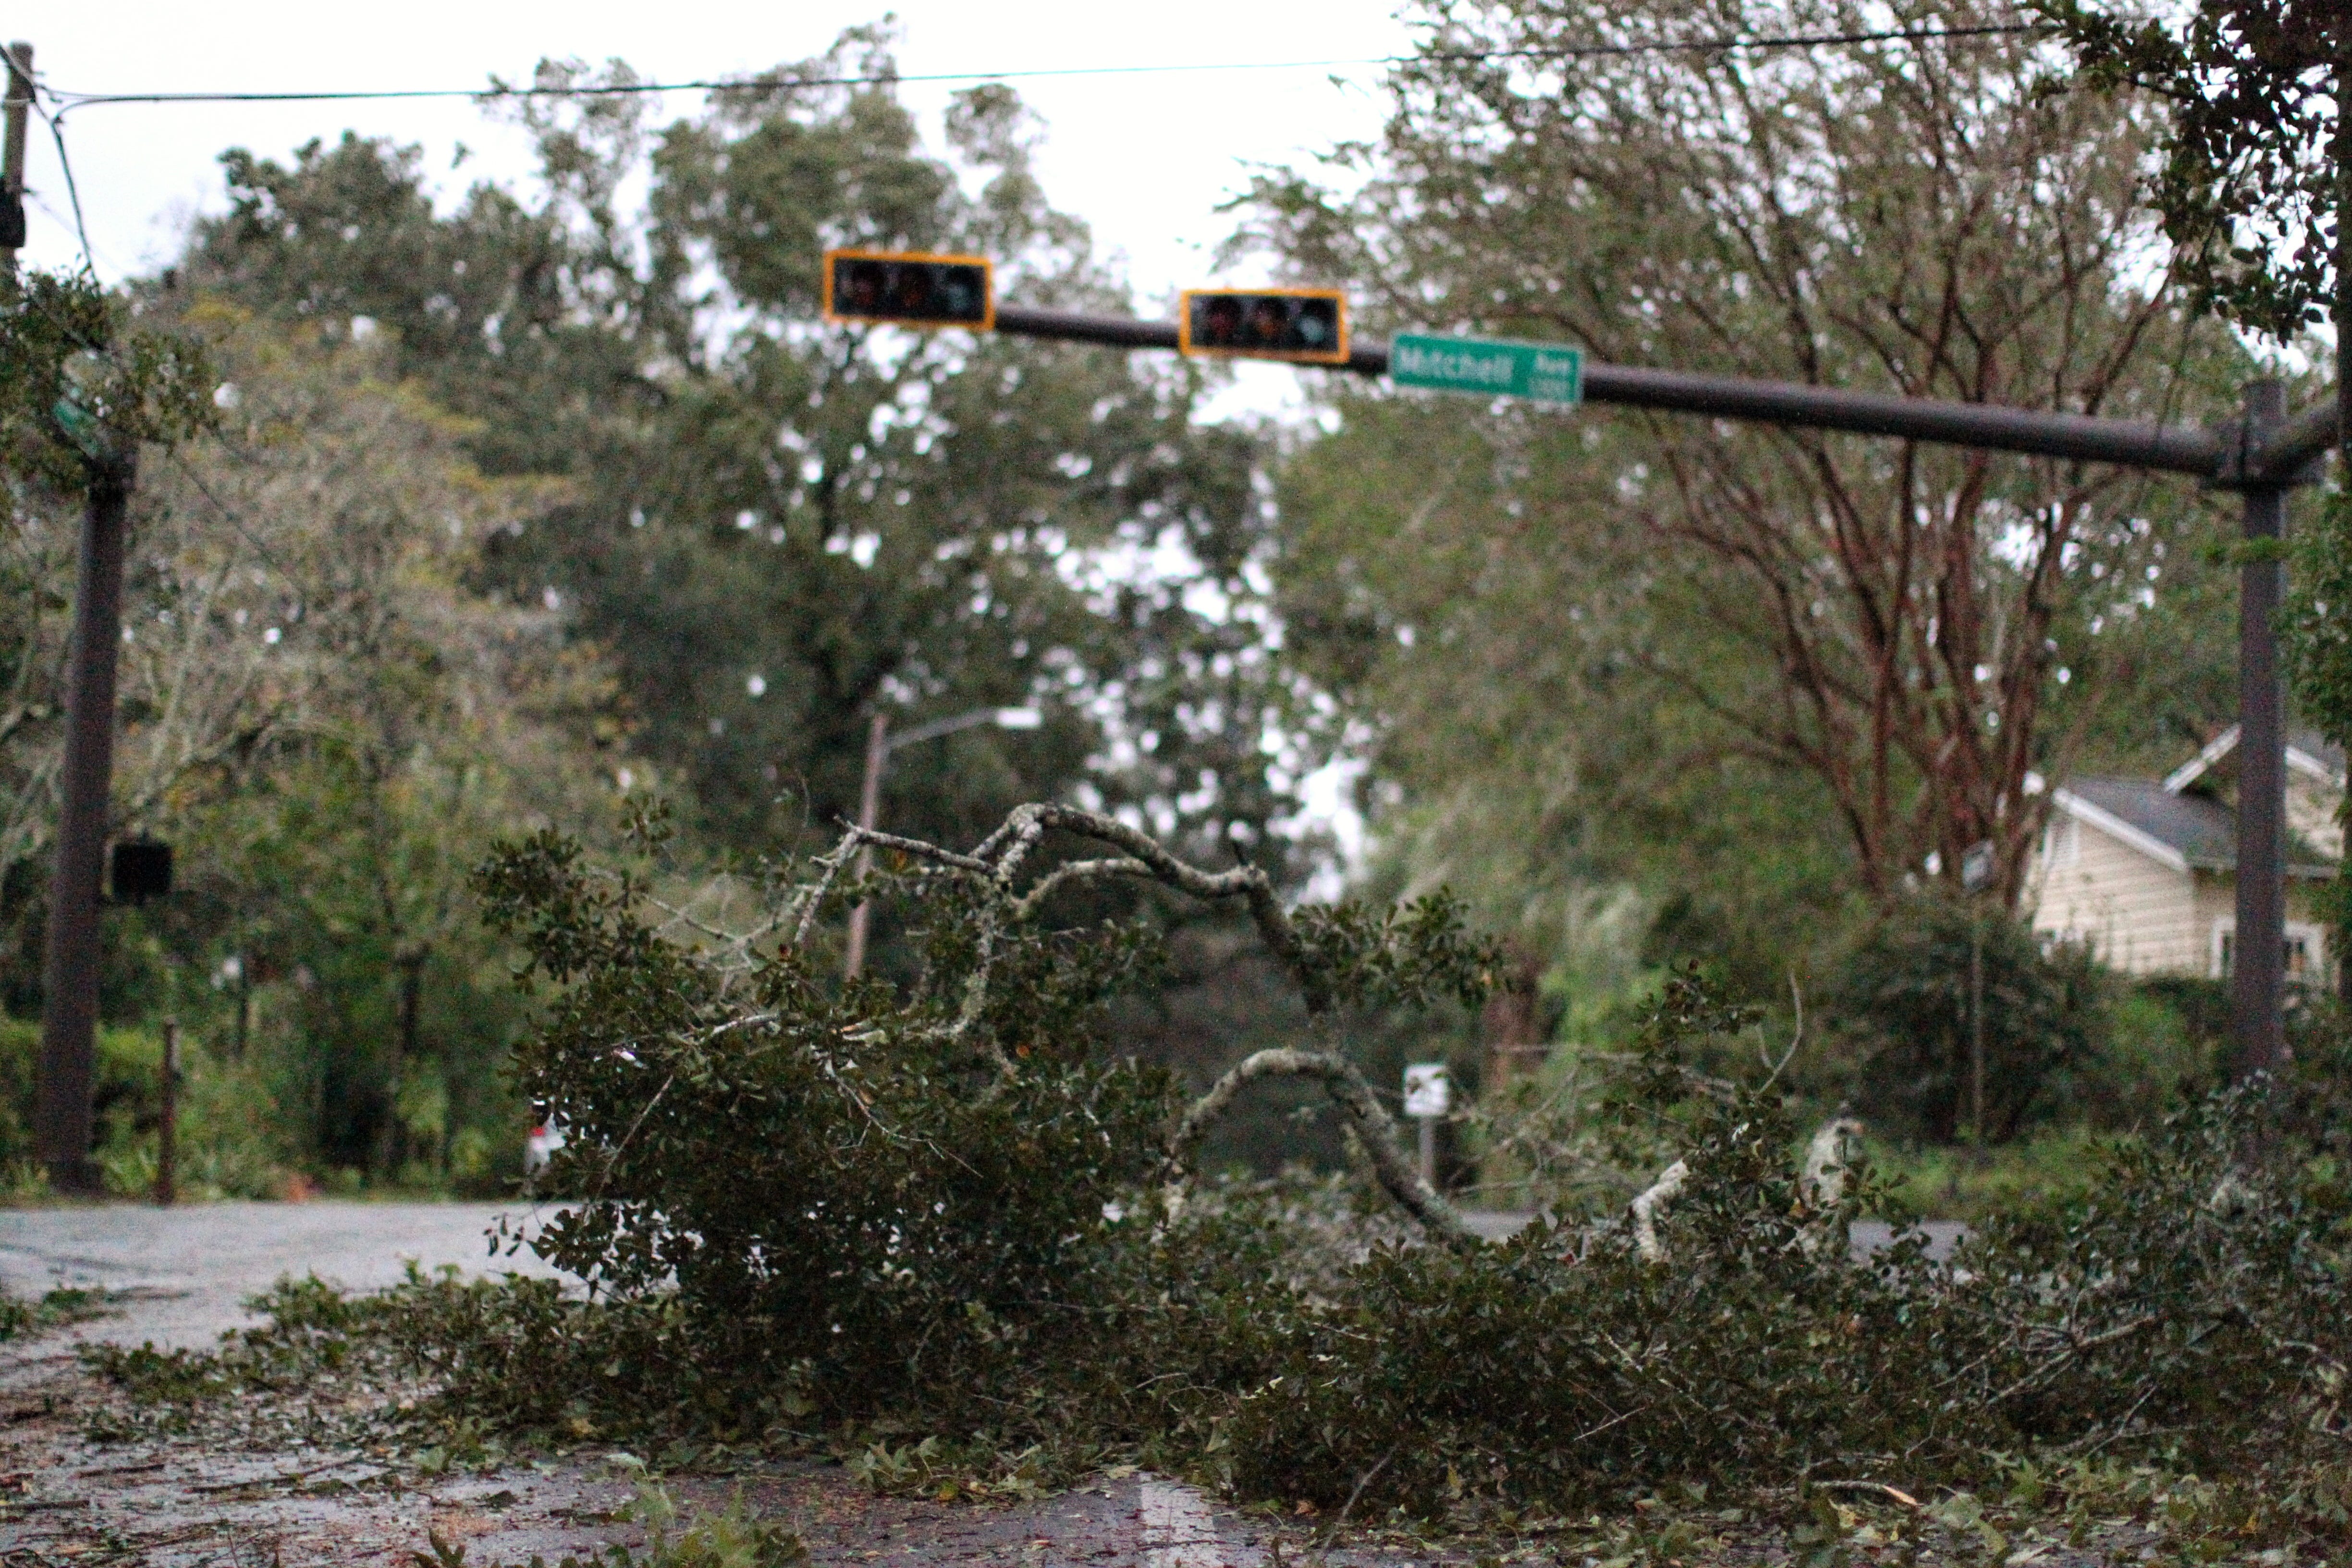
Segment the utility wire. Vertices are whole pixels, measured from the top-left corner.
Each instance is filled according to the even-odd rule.
[[[512,87],[501,83],[488,89],[88,93],[46,89],[63,112],[97,105],[476,99],[613,97],[682,91],[758,93],[808,88],[1243,71],[1270,71],[1513,59],[1558,60],[1661,53],[1711,53],[1800,48],[1881,42],[1924,42],[1958,38],[2047,33],[2044,23],[2022,23],[1942,28],[1906,29],[1469,51],[1433,51],[1428,54],[1343,59],[1127,66],[909,74],[887,73],[839,76],[773,76],[658,83]]]
[[[40,110],[36,99],[32,105],[50,128],[67,186],[78,239],[87,265],[94,271],[96,264],[87,230],[83,211],[67,149],[60,120]]]
[[[46,89],[56,99],[58,94],[33,79],[27,79],[26,85],[29,89],[24,102],[50,129],[68,192],[78,241],[87,267],[94,273],[97,266],[88,234],[83,210],[65,141],[62,124],[63,106],[54,114],[41,107],[38,95]],[[24,74],[12,65],[5,73],[16,77]]]

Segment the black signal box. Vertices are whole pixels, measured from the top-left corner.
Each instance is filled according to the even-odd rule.
[[[110,850],[110,891],[113,902],[136,906],[170,895],[173,885],[173,849],[169,844],[152,840],[138,839],[116,843]]]
[[[1183,353],[1273,359],[1314,363],[1343,364],[1349,354],[1344,295],[1337,289],[1274,289],[1244,291],[1189,290],[1182,293],[1179,327],[1180,347]]]
[[[828,321],[890,323],[922,328],[962,327],[979,331],[992,330],[995,321],[992,262],[980,257],[835,249],[824,254],[824,313]]]

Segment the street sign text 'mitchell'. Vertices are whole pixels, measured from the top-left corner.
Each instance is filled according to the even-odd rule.
[[[1552,403],[1575,404],[1581,400],[1582,366],[1580,350],[1563,344],[1411,333],[1397,335],[1391,346],[1389,374],[1394,384],[1493,396],[1515,396]]]

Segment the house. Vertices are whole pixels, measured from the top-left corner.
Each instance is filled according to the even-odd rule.
[[[2127,973],[2223,976],[2229,972],[2235,928],[2235,751],[2239,734],[2234,725],[2164,780],[2079,776],[2054,789],[2048,824],[2028,866],[2026,893],[2037,933],[2085,942],[2110,967]],[[2323,984],[2335,960],[2311,902],[2315,885],[2336,876],[2344,841],[2337,813],[2346,787],[2345,755],[2308,735],[2296,735],[2287,748],[2288,899],[2287,971],[2290,983]]]

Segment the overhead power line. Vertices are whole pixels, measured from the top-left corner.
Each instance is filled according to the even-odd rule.
[[[167,104],[635,96],[678,91],[757,93],[810,88],[1250,71],[1272,71],[1494,60],[1560,60],[1664,53],[1717,53],[1801,48],[1886,42],[1913,42],[2045,33],[2044,24],[2023,23],[1969,26],[1652,41],[1509,49],[1447,51],[1344,59],[1119,66],[924,73],[879,73],[831,76],[772,76],[698,80],[467,89],[87,93],[44,87],[60,112],[105,104]]]

